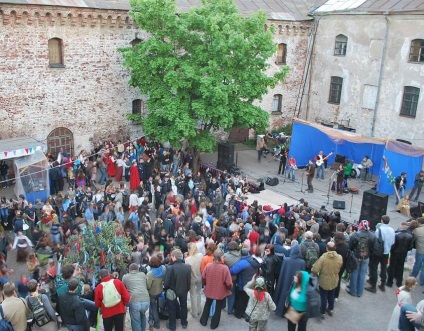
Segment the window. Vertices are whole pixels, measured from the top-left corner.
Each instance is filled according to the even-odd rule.
[[[135,39],[131,41],[131,46],[133,47],[142,42],[142,40],[138,38],[135,38]]]
[[[273,105],[272,112],[275,113],[281,113],[282,107],[282,95],[280,94],[275,94],[273,97]]]
[[[337,36],[336,35],[335,44],[334,55],[336,55],[345,56],[346,54],[347,45],[348,39],[345,35],[341,34]]]
[[[422,39],[416,39],[411,41],[411,44],[409,56],[409,61],[414,62],[424,62],[424,40]]]
[[[146,109],[146,104],[143,100],[139,99],[135,99],[137,100],[133,100],[132,105],[132,114],[135,115],[145,115]]]
[[[415,87],[407,86],[405,86],[403,96],[401,109],[400,114],[402,116],[412,117],[415,118],[418,104],[420,89]]]
[[[328,100],[329,103],[340,104],[342,87],[343,83],[343,78],[335,76],[332,76],[331,79],[330,89],[329,102]]]
[[[286,64],[286,55],[287,45],[283,43],[279,43],[278,46],[277,55],[276,64]]]
[[[63,62],[62,45],[62,40],[58,38],[53,38],[48,40],[49,58],[49,67],[56,68],[63,68],[64,66]]]

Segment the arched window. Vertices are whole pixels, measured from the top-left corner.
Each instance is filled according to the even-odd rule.
[[[342,87],[343,83],[343,78],[335,76],[332,76],[330,86],[329,101],[327,102],[335,104],[340,104]]]
[[[405,86],[403,96],[401,109],[400,114],[402,116],[411,117],[415,118],[416,116],[416,112],[418,107],[418,103],[419,99],[420,89],[415,87],[409,86]]]
[[[345,56],[347,47],[348,37],[342,34],[340,34],[336,36],[335,43],[334,55],[336,55]]]
[[[275,113],[281,113],[282,109],[282,95],[280,94],[275,94],[273,97],[273,105],[272,112]]]
[[[145,115],[146,111],[146,102],[140,99],[134,99],[132,103],[132,114],[135,115]]]
[[[287,45],[283,43],[279,43],[278,46],[277,55],[276,64],[286,64],[286,57],[287,49]]]
[[[63,47],[62,40],[58,38],[53,38],[48,40],[49,58],[49,67],[56,68],[60,68],[64,67],[63,58]]]
[[[142,40],[138,38],[136,38],[131,41],[131,46],[133,47],[142,42]]]
[[[411,41],[410,52],[409,57],[409,61],[414,62],[424,62],[424,39],[416,39]]]

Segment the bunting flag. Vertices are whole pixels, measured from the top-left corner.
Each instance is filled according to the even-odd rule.
[[[400,200],[400,197],[397,189],[395,183],[396,178],[394,177],[392,172],[389,166],[388,159],[384,156],[383,155],[384,167],[383,169],[386,176],[389,181],[393,186],[395,190],[398,200]]]
[[[5,157],[7,157],[8,153],[9,152],[5,151],[4,152]]]
[[[31,155],[34,151],[34,148],[32,147],[29,148]]]
[[[29,149],[30,148],[25,148],[26,155],[27,153],[28,155]]]

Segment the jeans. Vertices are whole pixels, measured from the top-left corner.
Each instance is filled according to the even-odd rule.
[[[290,180],[295,181],[295,169],[292,167],[290,167],[288,171],[288,179],[292,179]]]
[[[68,330],[69,331],[84,331],[84,326],[82,325],[76,325],[70,324],[66,324],[66,326]]]
[[[107,178],[106,172],[106,168],[99,168],[100,172],[99,184],[103,185],[106,182]]]
[[[191,312],[192,316],[196,318],[201,314],[201,296],[202,284],[201,279],[200,279],[190,286],[190,290]]]
[[[162,295],[160,294],[156,295],[151,295],[150,298],[149,318],[149,325],[154,325],[152,326],[158,327],[160,326],[160,322],[158,310],[158,298]]]
[[[9,214],[9,209],[7,208],[1,208],[0,210],[0,214],[1,220],[3,223],[7,222]]]
[[[8,174],[4,175],[2,175],[1,178],[3,183],[3,187],[9,187],[9,181]]]
[[[176,329],[176,321],[177,315],[180,315],[181,325],[185,326],[188,325],[187,316],[187,293],[183,294],[185,295],[178,295],[176,299],[174,300],[170,300],[168,301],[169,307],[168,309],[169,313],[169,328],[171,331],[175,331]]]
[[[150,304],[150,302],[135,302],[131,303],[130,301],[129,306],[129,310],[131,321],[131,325],[132,331],[145,331],[146,325],[146,313],[149,308]]]
[[[358,297],[362,296],[364,290],[365,280],[369,263],[369,259],[365,259],[367,260],[358,260],[358,265],[357,269],[352,272],[350,278],[350,291],[354,296],[358,296]]]
[[[334,309],[335,295],[335,289],[330,290],[326,290],[319,286],[319,289],[321,301],[321,314],[325,314],[325,313],[327,309],[331,311]]]
[[[405,195],[405,190],[404,186],[403,186],[399,188],[398,191],[398,195],[396,195],[396,204],[400,203],[399,202],[398,196],[399,194],[400,199],[403,199]]]
[[[400,331],[416,331],[416,327],[418,328],[420,327],[413,322],[409,321],[407,317],[406,316],[406,312],[409,311],[413,312],[417,312],[417,311],[416,307],[411,304],[407,303],[402,305],[400,313],[399,323],[398,327]]]
[[[219,326],[221,314],[222,307],[225,299],[221,299],[223,300],[216,300],[216,305],[215,312],[211,319],[211,325],[210,325],[212,330],[217,328]],[[202,315],[200,319],[200,323],[204,326],[206,326],[209,318],[211,305],[214,299],[206,298],[206,301],[204,306]]]
[[[324,179],[325,167],[324,163],[320,164],[322,165],[316,167],[316,178],[319,178],[320,177],[320,173],[321,173],[321,177],[322,181]]]
[[[234,313],[233,312],[235,300],[235,297],[236,287],[234,283],[233,284],[231,291],[231,293],[228,297],[227,295],[227,312],[230,314]]]
[[[373,256],[371,257],[369,267],[370,265],[370,273],[369,271],[370,277],[370,284],[375,287],[378,280],[378,266],[380,263],[380,273],[381,285],[385,285],[387,278],[387,270],[388,254],[384,254],[380,256]]]
[[[424,254],[422,254],[416,253],[415,259],[415,263],[411,274],[412,277],[417,277],[419,272],[422,271],[419,279],[419,283],[420,285],[424,284],[424,273],[422,270],[422,268],[424,260]]]

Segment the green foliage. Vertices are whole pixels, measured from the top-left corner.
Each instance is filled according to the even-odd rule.
[[[96,275],[101,268],[114,269],[122,268],[130,258],[132,249],[129,245],[129,241],[121,227],[118,223],[114,222],[106,223],[95,220],[94,224],[87,224],[82,235],[73,235],[69,238],[65,254],[64,264],[73,263],[78,263],[80,267],[84,272]]]
[[[219,129],[227,131],[234,127],[252,128],[258,131],[264,131],[268,125],[268,114],[259,107],[252,104],[256,100],[260,100],[267,90],[283,80],[289,68],[285,68],[271,77],[264,74],[268,67],[267,59],[275,53],[276,49],[271,30],[264,31],[266,20],[264,12],[258,12],[247,18],[242,18],[232,0],[203,0],[201,6],[193,8],[187,13],[177,13],[176,0],[131,0],[132,9],[130,13],[140,28],[148,33],[149,38],[133,47],[120,49],[125,61],[124,65],[131,69],[130,85],[139,87],[140,92],[148,96],[147,104],[149,111],[143,122],[143,132],[161,141],[168,141],[174,146],[180,146],[182,139],[186,139],[191,147],[200,151],[212,151],[216,143],[214,136],[209,132]]]
[[[127,114],[126,117],[134,123],[138,124],[142,124],[143,122],[141,115],[142,114]]]

